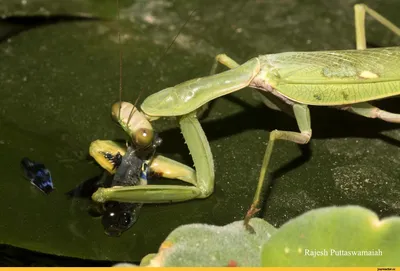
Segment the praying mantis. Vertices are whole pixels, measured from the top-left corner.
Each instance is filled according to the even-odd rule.
[[[400,123],[400,114],[391,113],[373,106],[368,102],[398,95],[400,94],[400,47],[394,47],[367,49],[365,31],[365,15],[368,14],[395,34],[400,35],[400,29],[384,17],[364,4],[355,4],[354,9],[355,19],[356,49],[350,50],[299,52],[291,52],[263,55],[251,59],[241,65],[225,54],[217,55],[209,76],[190,80],[162,90],[147,97],[141,105],[141,112],[133,103],[121,102],[112,105],[112,116],[131,137],[134,145],[143,148],[152,145],[154,133],[151,122],[163,117],[176,117],[194,162],[196,170],[156,153],[148,163],[150,170],[164,177],[178,179],[192,185],[151,185],[99,188],[92,196],[93,201],[104,202],[109,201],[153,203],[161,203],[178,202],[207,197],[213,193],[214,185],[214,165],[210,145],[198,119],[212,100],[247,87],[253,88],[261,101],[269,108],[285,112],[295,118],[300,132],[273,130],[269,135],[269,140],[264,156],[253,201],[245,216],[244,224],[250,230],[249,221],[259,210],[259,205],[262,199],[261,193],[276,140],[284,140],[306,145],[312,137],[311,118],[308,106],[326,106],[348,111],[355,114],[369,118],[378,118],[387,122]],[[109,160],[104,157],[104,153],[125,155],[124,148],[111,141],[97,140],[90,145],[90,153],[101,166],[111,173],[116,172]],[[225,65],[229,70],[216,74],[216,70],[219,64]]]

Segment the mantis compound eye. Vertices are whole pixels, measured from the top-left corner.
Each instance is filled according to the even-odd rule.
[[[138,131],[134,134],[134,138],[135,144],[136,144],[141,147],[146,147],[150,145],[153,141],[154,134],[153,130],[152,130],[145,128],[141,128],[137,130]]]

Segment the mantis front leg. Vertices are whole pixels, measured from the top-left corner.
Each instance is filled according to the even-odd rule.
[[[210,147],[208,141],[202,128],[196,117],[196,112],[192,112],[179,118],[179,123],[183,134],[194,162],[196,170],[196,178],[192,181],[195,186],[165,185],[156,185],[134,186],[122,187],[100,188],[92,195],[92,199],[97,202],[114,201],[134,203],[142,202],[143,203],[157,203],[178,202],[185,201],[197,198],[205,198],[212,194],[214,187],[214,166]],[[156,159],[159,164],[161,159]],[[170,177],[176,177],[173,173]],[[160,165],[159,169],[165,167]]]

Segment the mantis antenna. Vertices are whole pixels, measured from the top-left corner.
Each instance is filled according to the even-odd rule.
[[[143,75],[146,76],[153,73],[158,65],[164,58],[180,34],[193,15],[195,13],[196,9],[191,11],[188,18],[185,22],[179,29],[178,33],[177,33],[169,44],[165,49],[163,53],[151,70],[149,73]],[[119,98],[120,102],[119,111],[119,115],[120,115],[122,100],[122,49],[120,45],[120,96]],[[135,101],[134,105],[129,115],[127,123],[129,124],[134,112],[135,112],[137,103],[138,103],[140,96],[143,91],[142,89]],[[120,44],[120,31],[118,31],[119,42]],[[118,9],[118,22],[119,20],[119,7]],[[118,23],[118,29],[119,27],[119,21]],[[119,0],[116,1],[119,2]]]
[[[119,99],[120,105],[119,107],[118,118],[120,118],[121,111],[122,97],[122,49],[121,42],[120,23],[119,2],[119,0],[117,0],[117,21],[118,37],[119,55],[119,95]]]

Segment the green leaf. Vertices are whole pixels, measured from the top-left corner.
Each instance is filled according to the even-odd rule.
[[[97,139],[122,139],[126,137],[110,118],[111,105],[119,99],[119,60],[118,29],[121,33],[123,64],[123,100],[134,102],[141,92],[139,102],[152,93],[187,80],[209,74],[214,55],[224,52],[240,63],[260,54],[294,51],[355,48],[352,1],[286,1],[283,5],[273,1],[191,1],[139,0],[121,2],[121,21],[119,25],[112,21],[67,21],[30,29],[0,43],[0,168],[2,173],[0,185],[2,222],[0,226],[0,242],[51,254],[99,260],[138,261],[146,254],[157,251],[158,246],[173,229],[183,224],[198,223],[225,225],[242,218],[251,204],[269,130],[298,130],[295,121],[282,113],[269,110],[252,98],[249,88],[215,101],[203,125],[210,141],[216,168],[215,192],[210,198],[177,204],[149,205],[142,208],[138,222],[118,239],[104,235],[100,220],[88,215],[88,199],[68,199],[65,194],[83,181],[102,173],[101,168],[85,159],[90,143]],[[399,126],[324,108],[311,108],[313,138],[304,157],[295,144],[277,141],[271,166],[273,182],[262,216],[272,224],[278,226],[310,209],[331,205],[356,204],[368,207],[382,216],[399,213]],[[0,1],[1,16],[15,16],[22,12],[33,17],[40,6],[49,11],[51,15],[85,13],[103,18],[114,18],[116,1],[27,1],[26,7],[21,7],[18,1]],[[155,127],[164,141],[158,152],[191,165],[192,161],[174,120],[159,120]],[[20,175],[19,162],[25,156],[43,163],[51,170],[56,189],[52,194],[45,196]],[[398,44],[398,40],[375,22],[367,21],[368,41],[383,46]],[[397,14],[399,1],[365,1],[399,25]],[[174,38],[192,10],[197,10],[165,56],[164,51]],[[379,102],[388,110],[396,110],[399,101]]]
[[[376,214],[364,208],[352,206],[346,207],[329,207],[311,211],[284,224],[270,239],[262,248],[262,266],[295,266],[299,267],[306,266],[326,267],[373,266],[398,266],[400,262],[399,256],[400,248],[400,217],[393,217],[380,220]]]
[[[200,224],[192,224],[181,226],[171,232],[161,246],[160,252],[150,260],[150,266],[177,267],[214,267],[218,266],[222,267],[231,265],[236,266],[244,266],[248,267],[255,266],[260,266],[261,247],[275,233],[276,229],[262,219],[257,218],[251,220],[250,224],[253,228],[255,232],[254,234],[246,230],[242,221],[237,221],[221,227],[217,226]],[[142,261],[149,262],[146,256]]]

